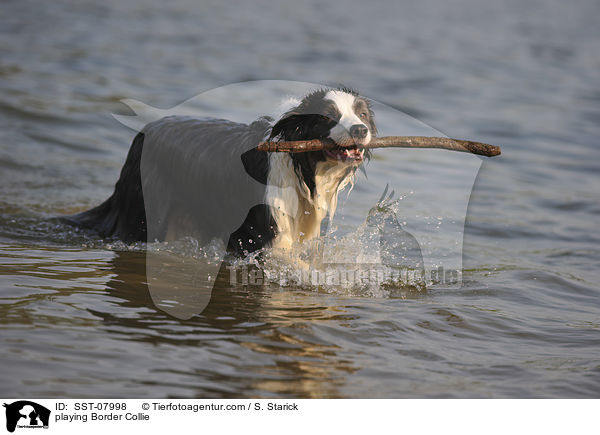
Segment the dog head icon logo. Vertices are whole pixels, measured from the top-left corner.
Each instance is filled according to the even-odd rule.
[[[47,428],[49,424],[49,419],[51,411],[45,407],[34,402],[22,400],[3,405],[6,409],[6,427],[9,432],[14,432],[17,427],[31,428],[42,427]]]

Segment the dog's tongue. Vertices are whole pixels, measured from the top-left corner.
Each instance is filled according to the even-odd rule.
[[[363,152],[355,148],[351,149],[345,148],[344,149],[328,150],[328,154],[335,158],[343,160],[351,159],[354,160],[358,160],[362,159]]]
[[[344,149],[344,154],[349,158],[351,158],[358,159],[362,157],[362,152],[357,149],[346,149],[345,151]]]

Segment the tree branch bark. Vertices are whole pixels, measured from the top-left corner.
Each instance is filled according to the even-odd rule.
[[[374,138],[370,143],[360,148],[427,148],[442,149],[462,152],[466,152],[489,157],[500,155],[501,151],[500,147],[478,142],[440,137],[410,136],[389,136]],[[307,141],[273,142],[268,141],[262,142],[258,145],[258,150],[270,152],[291,152],[298,153],[338,148],[341,147],[329,139],[316,139]]]

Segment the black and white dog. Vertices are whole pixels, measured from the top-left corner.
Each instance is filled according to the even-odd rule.
[[[248,125],[219,119],[172,116],[147,124],[134,140],[112,196],[99,206],[68,218],[70,222],[93,230],[105,237],[114,237],[128,242],[135,241],[173,240],[186,236],[194,237],[202,243],[218,238],[227,244],[227,250],[234,255],[243,256],[265,247],[289,249],[295,244],[318,237],[323,219],[327,216],[332,217],[336,209],[338,193],[352,180],[356,170],[369,155],[363,147],[377,134],[370,102],[346,88],[316,90],[306,96],[274,123],[271,118],[261,118]],[[338,144],[337,149],[302,153],[270,153],[258,151],[255,147],[263,140],[307,140],[328,137]]]

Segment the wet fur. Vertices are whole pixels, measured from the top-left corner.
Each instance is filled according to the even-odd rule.
[[[360,162],[345,162],[333,160],[322,151],[303,153],[268,153],[257,151],[255,147],[262,140],[299,140],[331,137],[332,130],[344,133],[340,123],[341,111],[325,97],[333,94],[354,101],[353,111],[369,112],[364,124],[368,127],[370,137],[376,134],[372,110],[368,102],[349,89],[322,89],[311,93],[283,115],[274,125],[264,117],[249,125],[223,120],[168,117],[147,125],[134,139],[113,193],[105,202],[90,210],[65,218],[68,222],[94,231],[103,237],[117,238],[126,242],[147,241],[149,224],[155,239],[172,240],[187,235],[198,238],[203,244],[215,237],[223,239],[230,253],[239,256],[270,246],[290,248],[299,241],[307,240],[319,236],[322,219],[335,213],[338,192],[350,182]],[[143,195],[151,189],[160,191],[164,209],[147,216]],[[254,182],[242,181],[238,186],[232,181],[241,169]],[[241,225],[229,216],[245,216]],[[142,171],[142,153],[146,161],[146,170]],[[239,168],[240,159],[244,169]]]

